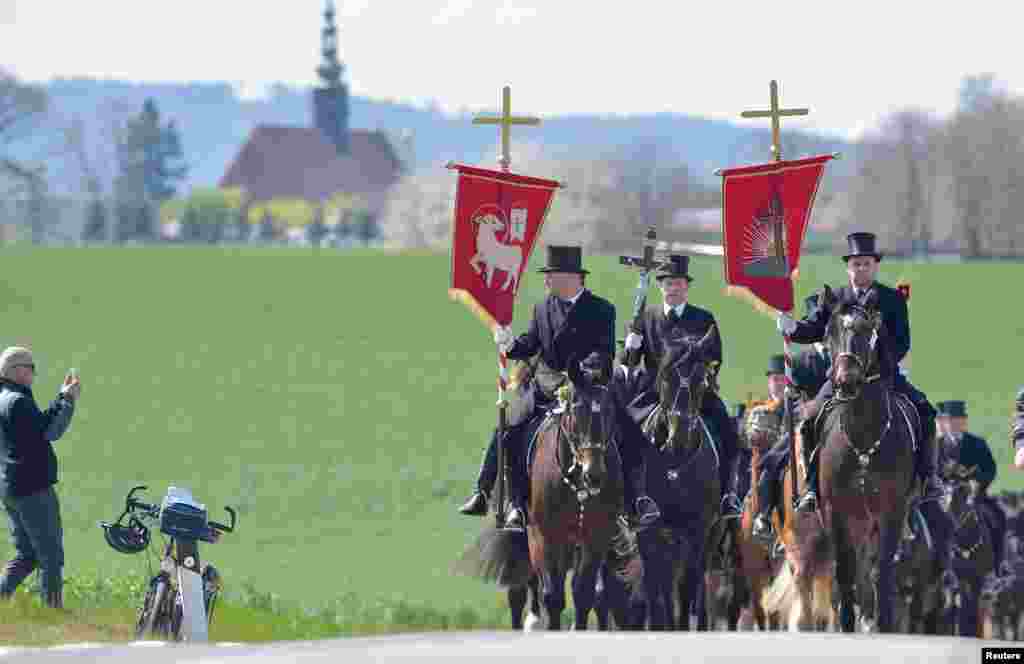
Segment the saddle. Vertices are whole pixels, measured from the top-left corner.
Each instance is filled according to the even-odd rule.
[[[902,417],[906,422],[911,435],[912,449],[915,453],[923,437],[923,425],[916,407],[907,395],[894,391],[890,391],[894,408],[892,414],[893,418]],[[803,426],[809,426],[814,448],[808,458],[813,459],[818,452],[820,447],[819,442],[827,416],[839,403],[833,395],[823,403],[816,399],[808,403],[810,425],[803,422]]]

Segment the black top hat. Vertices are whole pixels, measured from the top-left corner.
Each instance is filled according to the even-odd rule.
[[[952,417],[967,417],[966,406],[965,401],[954,400],[951,400],[938,403],[938,415]]]
[[[673,254],[668,257],[668,262],[659,267],[656,278],[659,281],[666,278],[686,278],[688,282],[692,282],[693,278],[688,272],[689,256],[677,254]]]
[[[582,251],[580,246],[556,246],[548,245],[547,265],[538,269],[538,272],[544,273],[551,272],[559,272],[583,274],[589,274],[589,271],[582,268]]]
[[[780,354],[776,355],[772,355],[769,359],[766,375],[779,374],[786,374],[785,361],[785,356]]]
[[[876,249],[876,237],[874,233],[866,232],[856,232],[847,236],[847,240],[849,249],[849,253],[843,256],[843,261],[848,261],[851,257],[866,256],[874,256],[878,261],[882,260],[882,255]]]

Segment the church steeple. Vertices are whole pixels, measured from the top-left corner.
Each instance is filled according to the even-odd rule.
[[[343,67],[338,58],[337,29],[335,23],[335,10],[333,0],[327,0],[324,12],[324,26],[321,32],[321,49],[322,61],[316,70],[320,80],[320,86],[314,90],[314,125],[335,144],[340,154],[346,154],[349,149],[349,130],[348,126],[349,114],[347,86],[342,82]]]

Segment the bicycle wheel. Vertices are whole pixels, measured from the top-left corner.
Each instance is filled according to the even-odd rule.
[[[146,594],[143,605],[137,622],[136,633],[136,638],[140,639],[147,636],[166,637],[168,630],[168,618],[167,603],[170,587],[168,578],[162,574],[154,577]]]

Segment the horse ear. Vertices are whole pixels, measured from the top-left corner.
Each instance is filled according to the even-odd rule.
[[[835,307],[836,300],[836,296],[833,290],[826,284],[823,287],[822,293],[820,300],[822,306],[830,310]]]
[[[707,356],[712,350],[716,335],[717,326],[713,323],[708,329],[704,336],[697,342],[696,346],[701,356]]]

